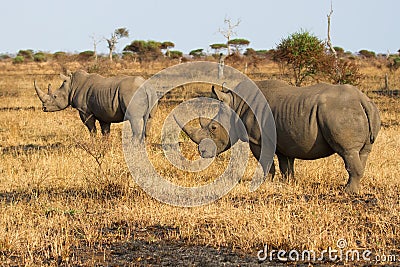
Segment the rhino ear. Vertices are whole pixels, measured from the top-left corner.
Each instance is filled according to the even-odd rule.
[[[212,90],[212,92],[213,96],[217,98],[219,100],[229,105],[231,100],[230,93],[231,92],[225,92],[217,90],[213,85]]]
[[[65,81],[68,79],[68,76],[64,75],[65,74],[60,74],[60,78]]]

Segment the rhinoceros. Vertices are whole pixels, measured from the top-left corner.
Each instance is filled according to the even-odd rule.
[[[102,134],[106,136],[110,133],[110,127],[111,123],[121,122],[125,119],[130,121],[134,139],[141,140],[148,131],[151,119],[156,111],[157,105],[152,106],[150,103],[156,103],[157,95],[151,90],[144,90],[138,91],[139,97],[135,96],[140,101],[135,100],[135,105],[129,106],[131,99],[141,85],[146,80],[139,76],[125,76],[105,78],[97,74],[89,74],[81,70],[66,75],[60,74],[63,81],[62,86],[53,93],[49,83],[48,94],[44,93],[34,82],[36,92],[43,105],[43,112],[50,112],[59,111],[71,106],[79,111],[80,118],[91,134],[96,135],[96,129],[95,123],[97,119],[100,124]]]
[[[324,83],[298,88],[278,80],[266,80],[255,82],[268,102],[275,121],[276,131],[276,148],[275,153],[278,157],[279,167],[284,179],[294,179],[294,159],[313,160],[329,156],[335,153],[339,154],[344,161],[349,177],[345,190],[349,194],[358,193],[360,186],[360,180],[363,175],[367,159],[380,128],[380,118],[378,109],[370,99],[355,87],[350,85],[332,85]],[[198,150],[202,157],[211,157],[230,148],[229,136],[239,134],[232,132],[239,127],[233,124],[228,132],[215,120],[204,119],[200,121],[201,129],[182,124],[175,118],[178,124],[182,129],[198,146]],[[213,97],[225,103],[238,114],[247,131],[250,148],[255,158],[260,159],[261,144],[260,129],[249,106],[235,93],[236,88],[232,91],[228,89],[216,90],[213,85],[212,92]],[[270,171],[273,177],[276,168],[272,165]],[[236,86],[246,86],[245,81]],[[220,109],[219,113],[226,112],[226,109]],[[215,142],[201,142],[210,139]],[[268,174],[264,172],[264,176]]]

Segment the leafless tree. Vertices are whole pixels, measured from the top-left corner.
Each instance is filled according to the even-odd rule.
[[[125,28],[118,28],[111,34],[111,38],[110,39],[106,39],[108,43],[110,61],[112,61],[112,55],[115,50],[116,44],[117,44],[119,39],[126,37],[129,37],[129,31]]]
[[[330,31],[331,21],[331,17],[333,13],[333,7],[332,0],[331,1],[330,11],[329,14],[327,16],[327,44],[331,52],[334,57],[334,68],[336,72],[336,74],[340,76],[340,74],[338,62],[338,58],[337,53],[332,44],[331,40]]]
[[[227,17],[225,17],[224,22],[226,26],[226,28],[221,29],[220,27],[218,31],[226,38],[227,42],[226,41],[227,46],[227,52],[229,56],[231,53],[229,45],[229,41],[230,41],[232,36],[237,35],[236,31],[234,29],[238,27],[241,22],[241,20],[239,19],[237,19],[236,23],[233,23],[231,19]]]
[[[327,16],[328,23],[327,36],[327,44],[333,55],[337,58],[337,54],[336,51],[333,46],[331,40],[330,33],[331,17],[333,13],[333,9],[332,2],[331,0],[331,5],[330,12]]]
[[[97,52],[97,45],[103,41],[103,39],[99,39],[95,34],[93,34],[89,37],[92,39],[93,49],[95,59],[97,62],[98,57]]]

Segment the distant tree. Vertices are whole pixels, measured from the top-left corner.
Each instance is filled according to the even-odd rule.
[[[113,52],[114,52],[119,39],[126,37],[129,37],[129,31],[125,28],[118,28],[111,34],[111,38],[105,40],[108,42],[109,54],[109,58],[111,62],[113,59]]]
[[[34,61],[37,62],[46,62],[47,60],[47,55],[43,52],[38,52],[34,54],[33,57]]]
[[[218,55],[219,54],[221,53],[221,50],[226,49],[227,49],[227,44],[217,43],[213,44],[212,45],[211,43],[210,48],[214,50],[214,54]]]
[[[234,48],[235,52],[236,53],[240,54],[240,50],[245,46],[248,46],[250,43],[251,42],[247,40],[242,38],[238,38],[236,39],[232,39],[228,42],[228,46],[232,46]]]
[[[92,34],[90,37],[92,40],[93,47],[94,57],[97,62],[98,57],[97,52],[97,45],[103,41],[103,39],[101,38],[96,37],[95,34]]]
[[[129,51],[134,53],[138,57],[140,61],[147,60],[155,60],[162,56],[161,47],[161,43],[156,41],[151,40],[147,41],[141,40],[134,40],[131,44],[126,46],[123,50],[124,51]]]
[[[230,18],[225,17],[224,22],[226,24],[226,28],[221,29],[220,27],[218,31],[226,38],[227,52],[227,54],[230,55],[231,53],[229,45],[229,41],[231,40],[232,36],[237,35],[236,31],[234,29],[238,27],[241,22],[241,20],[239,19],[235,22],[237,23],[233,23]]]
[[[170,50],[169,53],[169,57],[172,59],[177,59],[182,57],[183,56],[183,52],[175,50]]]
[[[196,49],[189,52],[189,55],[193,56],[195,58],[199,58],[204,56],[203,49],[199,48],[201,49]]]
[[[87,61],[94,58],[95,54],[95,52],[93,51],[88,50],[86,51],[80,52],[78,56],[78,59],[83,61]]]
[[[26,59],[22,56],[18,55],[13,59],[13,63],[15,64],[19,64],[24,62],[25,60]]]
[[[343,48],[336,46],[333,47],[336,52],[337,56],[339,57],[343,57],[345,54],[345,52]]]
[[[282,39],[278,45],[274,57],[277,62],[282,63],[287,66],[292,73],[294,78],[294,84],[299,87],[307,77],[311,77],[317,74],[319,66],[320,59],[324,57],[326,49],[324,42],[318,39],[318,38],[307,31],[301,30],[290,35],[286,38]]]
[[[166,50],[165,55],[168,57],[170,57],[170,48],[174,48],[175,46],[175,44],[173,42],[169,41],[165,41],[161,43],[160,48],[160,49],[165,50]]]
[[[396,55],[389,55],[387,59],[387,66],[391,72],[395,72],[396,70],[400,68],[400,56]]]
[[[357,53],[360,53],[358,54],[366,58],[375,58],[376,56],[375,52],[363,49],[364,50],[361,50]]]
[[[29,49],[25,50],[19,50],[17,54],[17,56],[20,56],[24,58],[24,60],[31,61],[34,59],[33,56],[34,53],[32,49]]]

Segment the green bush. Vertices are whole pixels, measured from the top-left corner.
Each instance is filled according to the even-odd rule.
[[[162,43],[155,41],[151,40],[147,41],[141,40],[136,40],[131,43],[131,44],[126,46],[123,50],[123,51],[127,52],[131,52],[135,53],[138,57],[139,61],[148,60],[156,60],[164,55],[162,53],[161,51],[162,47]]]
[[[33,60],[33,50],[29,49],[27,50],[19,50],[19,53],[18,51],[17,56],[21,56],[26,60],[30,61]]]
[[[57,51],[59,52],[55,52],[53,55],[54,58],[57,59],[63,59],[67,56],[65,52],[61,51]]]
[[[47,56],[46,54],[42,52],[37,52],[39,53],[35,53],[33,56],[34,61],[37,62],[46,62],[47,60]]]
[[[24,62],[25,60],[26,59],[22,56],[18,55],[13,59],[13,63],[16,64],[20,64]]]
[[[184,54],[180,51],[174,50],[170,50],[169,53],[169,57],[173,59],[177,59],[182,57],[183,55]]]
[[[394,55],[396,56],[390,56],[388,60],[387,67],[392,71],[396,71],[399,67],[400,69],[400,56]]]
[[[325,43],[309,32],[302,30],[289,35],[287,38],[282,39],[278,45],[274,54],[274,60],[281,64],[282,68],[286,67],[293,75],[295,85],[300,86],[306,78],[315,76],[319,70],[319,61],[325,56],[326,52]]]
[[[366,58],[375,58],[376,56],[375,52],[367,50],[363,49],[365,50],[360,50],[359,53],[359,55],[364,56]]]
[[[78,58],[80,60],[89,60],[94,58],[94,51],[87,50],[89,51],[84,51],[79,53]]]

